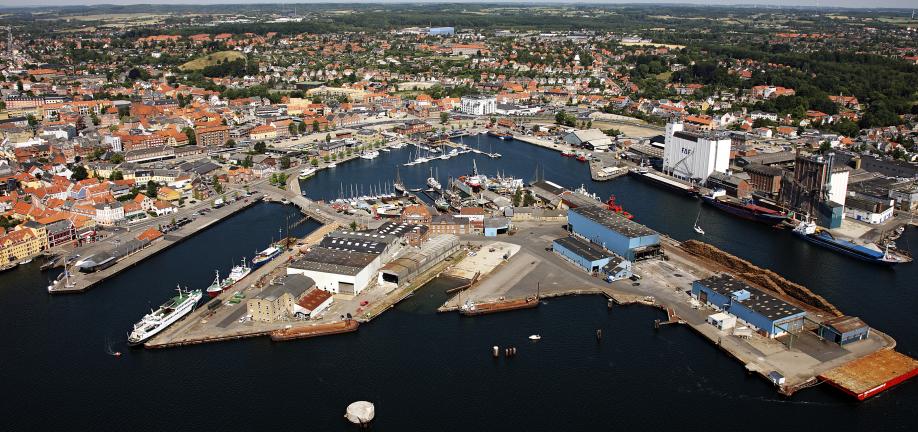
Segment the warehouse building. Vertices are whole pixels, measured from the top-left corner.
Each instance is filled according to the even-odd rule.
[[[247,312],[253,321],[266,322],[276,322],[289,319],[294,316],[296,303],[302,299],[307,291],[315,286],[315,282],[311,279],[302,275],[297,274],[293,275],[287,275],[275,281],[256,296],[247,300]]]
[[[590,273],[601,272],[609,282],[631,277],[631,262],[609,251],[601,248],[593,244],[574,236],[570,236],[557,239],[552,244],[553,251],[567,260]]]
[[[599,206],[584,206],[569,210],[568,215],[568,226],[572,233],[579,236],[632,262],[660,255],[662,250],[658,233],[644,226]]]
[[[431,237],[422,247],[410,251],[391,261],[381,268],[378,278],[379,285],[385,287],[388,292],[399,286],[409,282],[436,264],[441,262],[459,249],[460,244],[459,239],[456,235],[448,234],[442,234]]]
[[[353,296],[359,294],[367,287],[373,276],[380,269],[380,254],[355,251],[332,249],[321,247],[313,247],[300,258],[292,262],[287,269],[287,274],[301,274],[314,280],[317,287],[332,293]]]
[[[842,316],[827,320],[821,323],[818,332],[819,336],[826,340],[830,341],[843,346],[855,342],[869,338],[870,330],[869,326],[857,317],[846,316]]]
[[[806,312],[783,301],[749,286],[727,274],[720,274],[705,279],[694,281],[692,285],[692,295],[703,303],[730,314],[754,328],[762,335],[771,338],[802,329],[806,316]]]

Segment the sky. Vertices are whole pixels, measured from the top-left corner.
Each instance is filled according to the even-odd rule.
[[[918,0],[874,0],[870,1],[860,0],[680,0],[671,1],[653,0],[591,0],[583,1],[561,0],[502,0],[480,1],[454,0],[424,0],[416,3],[446,2],[451,3],[479,3],[483,2],[492,3],[540,3],[544,2],[555,3],[587,4],[606,3],[674,3],[716,5],[733,5],[742,4],[746,5],[779,6],[834,6],[860,8],[868,7],[873,8],[883,7],[900,8],[918,8]],[[219,4],[285,3],[287,4],[304,3],[414,3],[409,0],[314,0],[310,1],[282,0],[151,0],[147,1],[129,0],[0,0],[0,6],[13,7],[22,7],[74,5],[111,4]]]

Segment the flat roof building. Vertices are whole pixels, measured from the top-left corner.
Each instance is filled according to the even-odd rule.
[[[584,206],[568,210],[568,226],[572,233],[613,252],[630,261],[638,260],[658,255],[662,251],[660,243],[659,234],[649,228],[599,206]]]
[[[716,309],[727,312],[757,329],[763,336],[774,337],[803,329],[806,312],[799,308],[750,286],[727,274],[720,274],[696,281],[692,285],[692,295],[701,302],[712,306]]]

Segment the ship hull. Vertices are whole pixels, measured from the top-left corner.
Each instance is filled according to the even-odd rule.
[[[683,194],[690,197],[698,195],[697,189],[687,186],[684,188],[675,186],[663,181],[658,180],[655,178],[644,174],[631,171],[630,174],[636,178],[646,182],[666,189],[674,192]]]
[[[253,259],[252,264],[252,270],[254,271],[275,258],[280,254],[280,250],[266,256]]]
[[[804,234],[796,232],[794,234],[810,243],[836,252],[862,261],[881,265],[890,266],[897,264],[898,262],[875,257],[852,249],[845,245],[824,237],[817,234]]]
[[[128,341],[128,346],[136,346],[141,345],[179,320],[194,310],[201,297],[200,294],[191,297],[193,301],[189,300],[184,303],[164,320],[161,324],[154,329],[144,333],[143,335],[135,339],[129,338]]]
[[[773,214],[759,213],[754,210],[746,208],[741,205],[733,205],[725,203],[713,198],[705,196],[703,199],[706,203],[720,210],[740,218],[768,225],[776,225],[786,220],[786,216],[778,214]]]

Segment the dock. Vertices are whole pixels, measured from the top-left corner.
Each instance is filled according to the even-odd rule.
[[[918,375],[918,360],[890,349],[876,352],[822,373],[819,378],[861,401],[874,396]]]
[[[120,259],[113,266],[91,273],[82,273],[70,270],[69,284],[62,281],[49,286],[48,291],[52,294],[70,294],[83,292],[131,267],[135,266],[144,260],[168,249],[215,225],[224,219],[252,206],[261,201],[261,195],[256,193],[248,198],[246,202],[238,201],[213,210],[205,215],[198,216],[195,220],[173,232],[167,234],[147,246]],[[89,246],[90,250],[100,250],[101,244],[107,241],[103,240]],[[134,231],[133,235],[139,235],[141,231]],[[84,256],[92,252],[81,252]],[[116,247],[113,243],[110,247]]]

